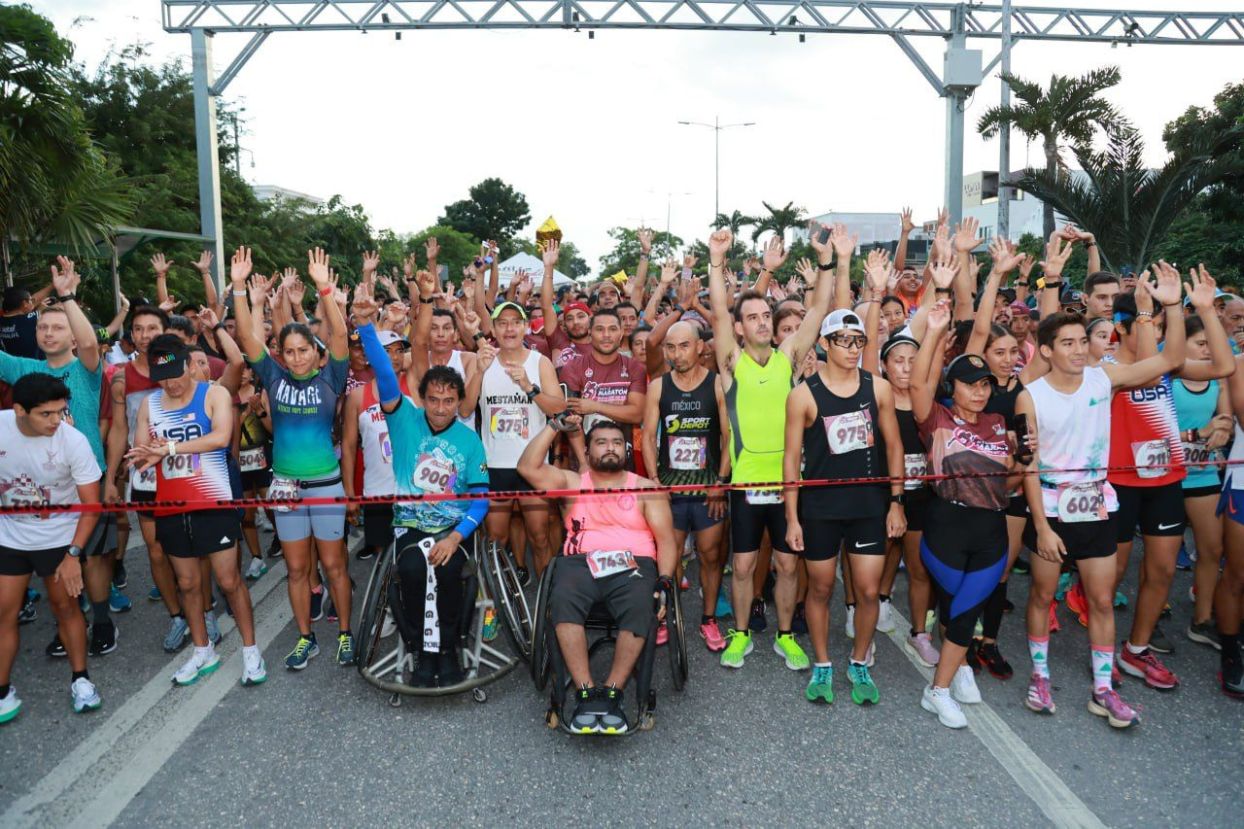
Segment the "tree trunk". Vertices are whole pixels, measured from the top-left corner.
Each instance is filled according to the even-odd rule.
[[[1048,136],[1045,141],[1044,146],[1047,173],[1052,177],[1057,176],[1059,172],[1057,142],[1055,136]],[[1055,211],[1052,204],[1046,201],[1043,205],[1043,219],[1044,241],[1048,241],[1055,229]]]

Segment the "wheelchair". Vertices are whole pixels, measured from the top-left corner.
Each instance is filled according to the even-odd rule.
[[[487,693],[483,687],[503,677],[516,667],[521,658],[498,648],[496,642],[483,641],[484,612],[495,607],[487,576],[481,580],[480,574],[483,542],[477,536],[473,543],[459,547],[466,556],[460,585],[464,598],[462,617],[457,631],[442,630],[442,639],[458,646],[465,675],[464,680],[452,686],[432,688],[417,687],[409,683],[423,631],[410,625],[401,606],[400,583],[397,571],[399,542],[395,541],[376,558],[361,604],[356,628],[358,644],[357,670],[368,683],[391,694],[390,705],[399,707],[404,696],[426,697],[447,696],[470,691],[477,703],[487,702]],[[439,589],[449,589],[451,585],[441,584]]]
[[[567,694],[573,683],[567,671],[550,617],[550,594],[554,571],[563,556],[558,555],[553,558],[541,577],[537,591],[530,665],[532,677],[538,691],[549,689],[549,706],[545,714],[546,726],[573,734],[565,708]],[[629,686],[635,700],[634,726],[626,734],[652,730],[655,724],[656,694],[652,682],[657,650],[656,640],[658,624],[655,614]],[[678,589],[676,584],[665,589],[666,615],[669,637],[666,645],[674,690],[681,693],[688,678],[688,661],[684,619]],[[616,623],[603,603],[597,602],[590,611],[585,622],[588,639],[589,662],[599,653],[615,645],[618,632]]]
[[[496,604],[506,635],[519,658],[529,662],[532,651],[533,618],[530,605],[519,578],[516,564],[510,551],[503,545],[491,540],[482,539],[478,542],[482,553],[481,571],[488,593]]]

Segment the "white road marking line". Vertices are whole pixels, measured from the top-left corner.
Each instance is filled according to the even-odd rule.
[[[0,827],[24,827],[63,825],[72,817],[66,811],[78,812],[81,801],[74,794],[98,790],[105,781],[107,769],[123,769],[131,763],[142,763],[148,753],[161,751],[169,728],[182,716],[181,710],[191,705],[202,695],[218,688],[224,693],[234,687],[224,676],[232,676],[235,683],[241,673],[222,649],[221,654],[228,664],[193,692],[193,700],[178,700],[177,708],[168,724],[144,722],[155,708],[176,690],[185,695],[185,689],[174,689],[169,679],[186,658],[183,652],[175,656],[89,736],[28,792],[13,803],[0,817]],[[278,599],[264,617],[265,632],[270,619],[284,612],[286,616],[281,626],[288,622],[289,604],[284,600],[285,564],[281,560],[251,589],[252,603],[256,608],[280,585]],[[219,619],[222,637],[237,627],[230,616]],[[121,743],[132,751],[120,757],[110,753]],[[135,743],[130,734],[145,730],[153,732]],[[259,622],[257,610],[257,643],[263,648],[271,641],[259,639]],[[240,649],[240,638],[235,637],[229,656]],[[51,810],[61,814],[62,820],[48,820]],[[179,739],[166,744],[174,748],[181,743]]]
[[[969,723],[969,730],[988,750],[1010,776],[1055,826],[1079,829],[1105,829],[1105,825],[1065,783],[1005,722],[986,702],[962,706]],[[932,681],[934,671],[920,663],[905,647],[906,631],[910,630],[910,623],[895,608],[891,610],[897,626],[887,636],[923,677],[927,683]],[[935,727],[943,727],[930,718]]]

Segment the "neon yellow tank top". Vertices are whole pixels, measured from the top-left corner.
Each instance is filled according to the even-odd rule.
[[[727,408],[732,432],[730,444],[732,467],[732,484],[781,481],[785,434],[785,404],[790,391],[793,372],[789,357],[774,347],[766,364],[761,366],[743,350],[733,370],[734,380],[726,396]]]

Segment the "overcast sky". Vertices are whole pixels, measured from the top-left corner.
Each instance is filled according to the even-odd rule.
[[[338,32],[282,33],[269,38],[227,90],[226,97],[245,106],[243,174],[252,183],[272,184],[364,205],[375,227],[413,233],[435,222],[446,204],[466,196],[469,185],[496,175],[526,193],[535,227],[551,213],[593,266],[610,245],[607,230],[616,225],[665,227],[668,205],[673,232],[687,239],[705,236],[714,206],[713,132],[677,124],[679,120],[757,123],[721,134],[721,209],[757,214],[764,200],[776,205],[792,201],[809,211],[892,211],[911,204],[918,220],[933,218],[943,198],[945,104],[893,42],[881,36],[772,36],[756,33],[601,31],[589,42],[586,33],[480,31],[405,32],[400,43],[389,34]],[[1142,130],[1152,164],[1162,161],[1161,127],[1191,105],[1206,106],[1227,83],[1244,79],[1244,46],[1146,46],[1112,49],[1105,45],[1026,42],[1017,45],[1011,56],[1015,73],[1044,81],[1051,73],[1076,74],[1110,64],[1121,66],[1124,82],[1108,96]],[[155,60],[182,57],[189,66],[190,37],[162,31],[159,0],[34,0],[33,5],[75,41],[78,58],[93,68],[110,50],[139,41],[149,43]],[[972,125],[1000,97],[996,70],[970,101],[964,171],[997,169],[997,144],[977,138]],[[1126,0],[1078,4],[1086,8],[1240,10],[1239,0]],[[243,34],[215,37],[215,64],[222,69],[247,39]],[[1015,137],[1012,165],[1041,164],[1040,148]],[[917,37],[916,46],[940,72],[942,41]],[[989,62],[997,45],[977,40]]]

